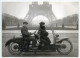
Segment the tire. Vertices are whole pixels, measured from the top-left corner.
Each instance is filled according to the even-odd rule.
[[[69,41],[71,40],[64,40],[59,44],[64,47],[61,47],[57,48],[57,50],[59,53],[63,55],[67,55],[72,51],[73,47],[71,42]],[[67,44],[68,44],[68,45],[67,46]],[[69,45],[70,45],[70,46],[69,47]]]
[[[21,53],[21,51],[19,49],[19,44],[17,43],[11,42],[8,46],[8,51],[13,55],[20,55]]]

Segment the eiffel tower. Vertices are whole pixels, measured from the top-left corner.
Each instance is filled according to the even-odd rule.
[[[37,15],[42,15],[46,17],[47,17],[50,22],[51,26],[53,23],[52,21],[56,19],[56,18],[52,10],[52,5],[48,3],[50,2],[43,2],[43,4],[41,5],[38,4],[38,2],[31,2],[33,3],[29,5],[29,10],[24,19],[30,24],[28,25],[33,25],[31,23],[34,17],[39,16]]]

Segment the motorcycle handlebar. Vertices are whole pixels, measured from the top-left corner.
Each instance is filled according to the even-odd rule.
[[[35,31],[31,34],[36,34],[37,31]]]

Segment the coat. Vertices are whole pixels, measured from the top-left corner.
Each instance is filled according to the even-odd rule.
[[[46,30],[45,26],[40,26],[39,29],[40,35],[46,36],[47,37],[48,36],[48,32]]]
[[[21,29],[21,34],[22,32],[23,37],[28,37],[32,34],[28,32],[28,28],[25,26],[24,25]]]
[[[50,39],[48,37],[48,32],[46,30],[45,26],[40,26],[39,28],[40,38],[41,36],[41,41],[45,43],[46,44],[47,44],[51,43]]]

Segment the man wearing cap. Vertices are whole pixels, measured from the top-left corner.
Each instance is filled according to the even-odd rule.
[[[22,26],[21,31],[23,38],[23,43],[25,46],[24,41],[25,41],[29,42],[27,44],[27,48],[29,48],[30,41],[32,41],[32,48],[35,44],[35,39],[36,38],[29,36],[33,34],[29,32],[28,31],[27,25],[28,23],[27,22],[23,22],[23,28]]]

